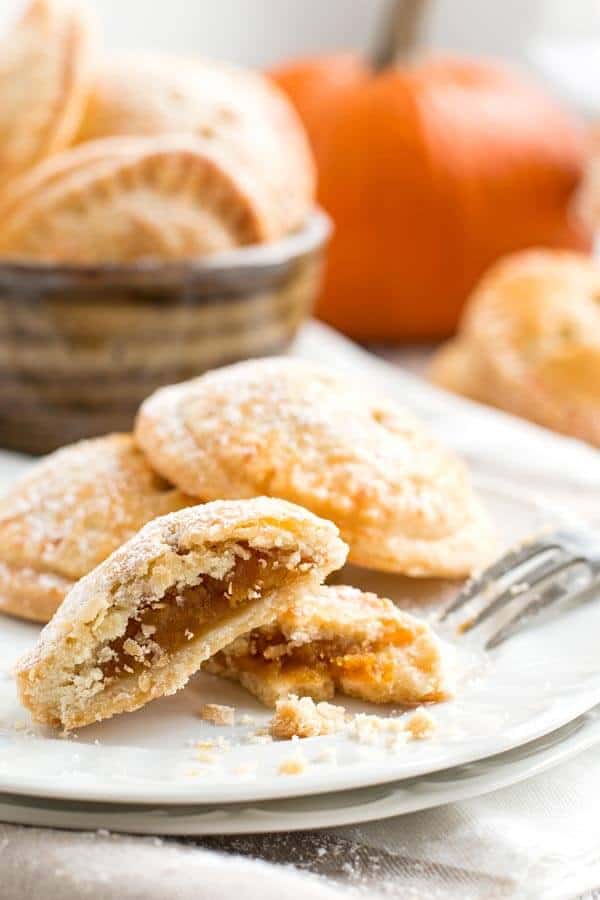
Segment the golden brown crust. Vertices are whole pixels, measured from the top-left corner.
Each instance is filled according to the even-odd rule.
[[[540,250],[517,254],[502,261],[491,269],[474,292],[464,313],[459,337],[441,350],[434,359],[431,370],[431,379],[451,390],[493,405],[542,425],[600,446],[600,267],[587,257],[572,253]]]
[[[314,166],[302,125],[291,105],[278,88],[258,73],[216,62],[131,53],[106,59],[97,73],[84,119],[77,141],[87,141],[110,136],[137,135],[155,136],[170,133],[188,133],[234,152],[242,165],[264,184],[270,199],[271,215],[280,234],[301,226],[314,202],[315,177]]]
[[[129,435],[114,435],[73,444],[54,453],[27,472],[0,501],[0,610],[20,617],[45,622],[49,620],[75,582],[89,572],[151,519],[179,509],[193,502],[153,472]]]
[[[332,734],[341,731],[345,724],[345,708],[324,702],[315,703],[310,697],[305,696],[300,698],[294,694],[277,700],[275,704],[275,713],[269,725],[269,732],[275,739],[289,740],[293,738],[304,738],[315,737]]]
[[[92,24],[77,3],[66,0],[32,0],[23,17],[3,40],[0,52],[0,176],[2,187],[32,165],[67,146],[78,130],[91,79],[93,32]]]
[[[4,225],[0,234],[0,253],[8,257],[70,263],[128,262],[140,259],[178,260],[186,259],[270,240],[277,235],[263,187],[234,160],[225,148],[218,148],[198,138],[179,136],[136,138],[107,138],[67,151],[28,173],[13,186],[0,210]]]
[[[136,438],[155,469],[192,495],[205,499],[266,494],[294,501],[335,522],[350,547],[350,560],[362,566],[417,575],[461,577],[485,563],[494,549],[486,517],[474,495],[466,467],[443,448],[408,414],[386,400],[376,399],[362,386],[330,370],[302,361],[282,358],[247,362],[214,371],[188,382],[159,390],[142,405],[136,424]]]
[[[339,538],[335,526],[294,505],[265,497],[247,501],[217,502],[185,509],[152,521],[73,588],[50,623],[45,627],[35,648],[17,665],[17,680],[22,702],[37,720],[71,729],[141,706],[154,698],[177,691],[208,657],[243,633],[272,621],[278,610],[293,602],[298,593],[315,587],[329,572],[343,565],[347,549]],[[249,591],[242,580],[243,595],[236,597],[238,567],[264,557],[270,558],[270,587],[262,589],[257,581]],[[196,614],[198,627],[172,634],[144,624],[143,610],[161,614]],[[187,607],[189,595],[208,590],[209,583],[219,584],[219,604],[212,609]],[[141,646],[146,637],[153,641],[152,661],[143,654],[152,648]],[[132,663],[123,665],[119,658],[124,652]],[[104,668],[116,659],[118,668]],[[134,633],[138,627],[144,632],[142,638]]]
[[[208,661],[204,667],[206,671],[238,681],[266,705],[272,707],[290,695],[309,697],[317,701],[330,700],[336,691],[370,702],[411,705],[442,700],[452,695],[452,680],[442,646],[428,625],[396,607],[391,601],[349,586],[325,586],[301,596],[290,607],[279,614],[275,623],[243,636]]]

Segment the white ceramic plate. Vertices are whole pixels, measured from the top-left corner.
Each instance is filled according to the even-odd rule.
[[[597,635],[600,630],[600,604],[591,603],[521,635],[487,657],[472,650],[464,637],[457,642],[460,681],[457,699],[432,710],[438,728],[433,740],[411,742],[391,750],[384,735],[368,745],[344,734],[292,743],[263,744],[251,742],[251,736],[270,715],[240,688],[206,675],[197,676],[179,695],[154,702],[141,710],[82,730],[77,737],[62,738],[51,731],[31,727],[28,715],[18,704],[10,671],[15,660],[36,638],[38,628],[7,617],[0,618],[0,778],[0,791],[62,799],[167,804],[202,803],[229,803],[340,791],[424,775],[508,750],[555,730],[600,702],[600,669],[597,652]],[[479,488],[505,543],[513,542],[560,520],[557,513],[486,483]],[[451,595],[456,586],[432,581],[420,582],[348,568],[344,579],[380,592],[428,613]],[[255,717],[255,723],[220,729],[198,719],[200,704],[207,699],[236,706],[239,720],[244,714]],[[279,775],[281,761],[300,752],[309,764],[303,775]],[[198,749],[197,741],[226,740],[226,747],[214,750]],[[373,707],[347,702],[350,711],[384,712]]]
[[[166,835],[219,835],[320,829],[388,818],[482,795],[533,777],[600,743],[600,708],[596,708],[550,734],[507,752],[461,766],[419,777],[355,790],[279,800],[217,806],[203,805],[181,805],[157,807],[143,805],[78,802],[0,794],[0,821],[16,824],[86,830],[107,829],[113,832]]]

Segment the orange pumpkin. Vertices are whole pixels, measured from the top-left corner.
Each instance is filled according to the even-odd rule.
[[[356,56],[345,54],[291,63],[270,73],[298,108],[311,140],[319,169],[319,199],[335,222],[324,289],[316,310],[320,317],[359,340],[388,340],[441,337],[453,331],[466,296],[489,264],[505,253],[532,246],[587,249],[589,237],[571,215],[570,202],[585,160],[584,128],[533,85],[501,64],[450,57],[433,58],[376,72]]]

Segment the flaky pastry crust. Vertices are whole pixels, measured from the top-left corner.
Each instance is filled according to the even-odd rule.
[[[281,235],[303,224],[314,202],[315,184],[314,165],[302,125],[288,100],[276,86],[259,73],[208,60],[175,58],[146,53],[128,53],[107,58],[98,69],[77,141],[89,141],[104,137],[142,135],[156,136],[171,133],[188,133],[204,139],[217,146],[225,146],[235,153],[241,166],[251,171],[264,184],[269,200],[275,230]]]
[[[2,227],[0,231],[0,253],[11,258],[82,264],[131,262],[142,259],[181,260],[223,251],[239,246],[264,242],[278,236],[263,185],[238,163],[228,149],[192,135],[130,138],[106,138],[68,150],[24,175],[12,186],[0,208]]]
[[[340,585],[322,587],[297,599],[295,603],[278,615],[276,622],[241,637],[208,661],[204,667],[206,671],[238,681],[266,705],[274,707],[278,701],[291,695],[307,696],[317,701],[330,700],[336,691],[370,702],[411,705],[442,700],[452,695],[451,667],[444,657],[442,646],[428,625],[396,607],[391,601],[349,586]]]
[[[474,292],[465,311],[458,337],[440,350],[432,365],[430,377],[440,385],[479,401],[488,403],[552,429],[600,446],[600,267],[587,257],[574,253],[538,250],[517,254],[502,261],[492,268]]]
[[[0,188],[4,189],[10,181],[31,166],[68,146],[78,129],[91,82],[93,62],[92,51],[95,40],[93,24],[77,3],[70,0],[32,0],[21,19],[3,39],[0,48]]]
[[[474,495],[467,470],[459,460],[440,446],[410,414],[357,383],[324,367],[288,358],[249,361],[214,371],[194,380],[156,391],[142,406],[136,422],[136,438],[154,468],[188,493],[206,500],[221,497],[279,496],[302,505],[337,524],[350,549],[350,560],[358,565],[419,576],[461,577],[487,562],[494,549],[486,517]]]
[[[19,696],[36,721],[72,729],[139,707],[153,699],[179,690],[204,661],[241,634],[272,621],[279,610],[293,602],[300,593],[315,587],[333,570],[343,565],[347,549],[339,538],[335,526],[294,505],[265,497],[246,501],[222,501],[184,509],[152,521],[73,588],[50,623],[44,628],[37,644],[16,667]]]
[[[105,437],[79,442],[55,452],[28,471],[0,501],[0,610],[23,618],[44,622],[50,619],[76,581],[94,568],[150,520],[194,503],[153,471],[128,434],[114,434]]]

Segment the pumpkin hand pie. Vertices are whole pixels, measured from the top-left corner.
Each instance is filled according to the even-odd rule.
[[[391,601],[349,586],[323,586],[315,591],[303,594],[288,608],[278,615],[277,621],[240,637],[205,663],[204,670],[239,682],[267,706],[274,707],[278,701],[290,695],[307,696],[316,701],[330,700],[337,690],[349,696],[370,702],[410,705],[443,700],[452,695],[452,677],[440,643],[427,624],[396,608]]]
[[[418,576],[462,577],[487,562],[494,549],[487,518],[474,494],[467,469],[404,410],[336,372],[301,360],[281,358],[250,361],[217,370],[190,381],[156,391],[142,406],[136,422],[136,439],[155,470],[187,493],[206,500],[224,497],[278,496],[297,503],[336,523],[350,548],[349,560],[361,566]]]
[[[264,187],[226,148],[192,136],[106,138],[73,148],[39,165],[13,184],[0,209],[3,225],[0,235],[0,254],[12,258],[83,264],[129,262],[142,259],[180,260],[228,250],[238,246],[265,242],[278,235]]]
[[[27,619],[44,622],[50,619],[76,581],[94,568],[150,520],[189,505],[194,502],[153,472],[129,435],[115,434],[100,438],[80,442],[55,452],[25,474],[0,501],[0,610]]]
[[[491,268],[472,295],[465,311],[458,337],[441,349],[432,364],[431,378],[442,386],[481,402],[488,403],[552,429],[600,446],[600,267],[587,257],[575,253],[538,250],[510,256]]]
[[[67,146],[79,128],[92,77],[91,49],[94,42],[94,30],[84,11],[75,3],[68,0],[32,0],[21,19],[2,40],[0,53],[0,184],[2,188],[26,169]]]
[[[291,103],[272,81],[259,73],[214,61],[181,58],[145,53],[127,53],[104,59],[95,74],[86,110],[75,142],[86,142],[114,136],[157,136],[176,133],[186,133],[202,139],[217,148],[225,147],[234,152],[240,164],[262,183],[269,205],[274,234],[285,234],[303,224],[314,202],[315,180],[314,164],[303,128]]]
[[[153,699],[179,690],[206,659],[243,634],[273,621],[279,611],[292,604],[302,592],[316,588],[329,572],[342,566],[347,551],[334,526],[299,507],[270,497],[245,501],[217,502],[185,509],[152,521],[73,588],[52,620],[43,630],[36,646],[17,666],[17,680],[21,699],[36,721],[70,729],[138,708]]]

